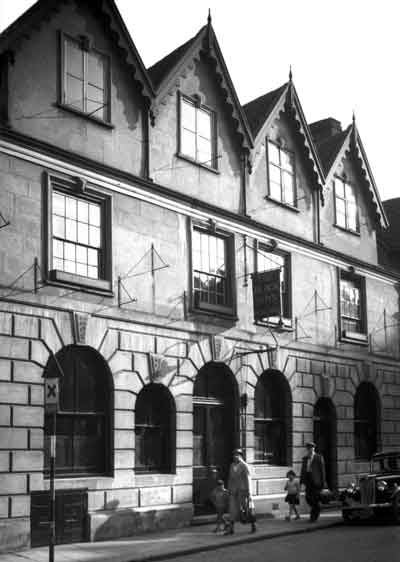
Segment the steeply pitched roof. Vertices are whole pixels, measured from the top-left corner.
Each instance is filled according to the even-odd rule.
[[[235,128],[242,140],[242,145],[249,151],[253,145],[253,140],[250,128],[231,79],[214,30],[211,24],[211,20],[209,16],[207,25],[203,26],[196,35],[163,58],[148,69],[151,78],[156,87],[156,104],[162,100],[175,82],[177,78],[190,61],[198,57],[200,52],[204,52],[215,61],[215,71],[220,79],[215,81],[220,87],[226,102],[230,106]]]
[[[387,229],[381,232],[380,235],[385,243],[389,246],[390,250],[399,251],[400,249],[400,197],[394,198],[384,201],[383,204],[388,220],[389,225]]]
[[[90,5],[91,9],[97,9],[103,17],[109,28],[110,34],[117,43],[129,67],[133,69],[134,79],[140,84],[143,95],[147,98],[149,104],[154,95],[154,90],[149,76],[138,52],[115,3],[114,0],[91,0]],[[53,11],[57,11],[63,3],[63,0],[39,0],[25,12],[0,34],[0,53],[14,49],[19,40],[30,34],[45,22]]]
[[[324,169],[325,174],[327,174],[331,168],[350,130],[350,125],[347,129],[328,138],[320,141],[314,140]],[[311,127],[311,134],[312,132],[312,124]]]
[[[277,102],[287,87],[287,82],[280,87],[257,98],[249,102],[242,107],[247,117],[253,135],[255,138],[275,106]]]
[[[183,58],[195,41],[200,32],[204,29],[202,28],[199,33],[180,46],[160,60],[152,66],[148,68],[148,72],[155,87],[157,89],[182,58]]]

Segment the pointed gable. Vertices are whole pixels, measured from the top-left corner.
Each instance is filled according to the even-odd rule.
[[[101,16],[110,35],[117,44],[122,55],[131,70],[132,70],[135,81],[140,84],[140,88],[149,105],[154,96],[154,90],[149,76],[131,37],[125,25],[117,7],[113,0],[98,0],[100,1],[88,2],[89,7]],[[0,54],[17,48],[18,42],[30,35],[47,21],[52,12],[56,12],[64,2],[61,0],[38,0],[35,4],[22,15],[0,34]]]
[[[290,78],[288,82],[276,89],[247,103],[243,108],[249,122],[254,138],[254,144],[256,148],[259,143],[263,143],[268,130],[272,122],[279,116],[280,112],[287,110],[296,121],[298,131],[301,136],[306,157],[311,165],[314,177],[320,191],[322,199],[324,180],[324,175],[322,166],[310,131],[306,121],[304,115],[299,99],[290,74]]]
[[[360,165],[360,173],[365,182],[368,187],[368,194],[367,196],[375,210],[375,216],[376,220],[382,227],[387,228],[388,224],[387,218],[385,212],[363,145],[354,118],[352,123],[343,132],[339,121],[332,118],[327,118],[309,125],[314,138],[321,160],[323,164],[326,177],[326,185],[328,186],[333,178],[341,161],[345,158],[347,154],[352,153],[356,162]]]
[[[201,53],[207,54],[215,63],[215,69],[219,79],[220,87],[226,102],[230,107],[230,112],[237,132],[241,138],[242,147],[249,151],[253,145],[252,135],[245,115],[241,106],[218,43],[217,37],[211,24],[211,18],[209,17],[208,24],[201,28],[199,32],[193,37],[148,69],[151,78],[156,87],[156,97],[155,106],[161,103],[172,87],[176,86],[180,76],[187,66],[194,60],[199,59]]]

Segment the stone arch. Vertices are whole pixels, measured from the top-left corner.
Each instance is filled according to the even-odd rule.
[[[287,466],[292,464],[292,394],[288,381],[281,371],[273,369],[268,369],[261,374],[255,387],[254,402],[255,458],[255,462],[280,466]]]

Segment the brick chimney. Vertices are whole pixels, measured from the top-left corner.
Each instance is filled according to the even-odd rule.
[[[341,124],[338,120],[330,117],[313,123],[309,125],[313,137],[316,142],[319,143],[343,131]]]

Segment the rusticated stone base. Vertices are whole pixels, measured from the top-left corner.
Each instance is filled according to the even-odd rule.
[[[30,547],[30,518],[14,518],[12,519],[8,519],[0,520],[0,552],[5,552]]]
[[[181,504],[174,506],[168,506],[168,508],[159,507],[131,509],[124,509],[112,511],[103,511],[89,514],[90,522],[90,541],[99,541],[131,536],[145,532],[156,531],[164,529],[184,527],[190,524],[193,514],[192,504]]]

